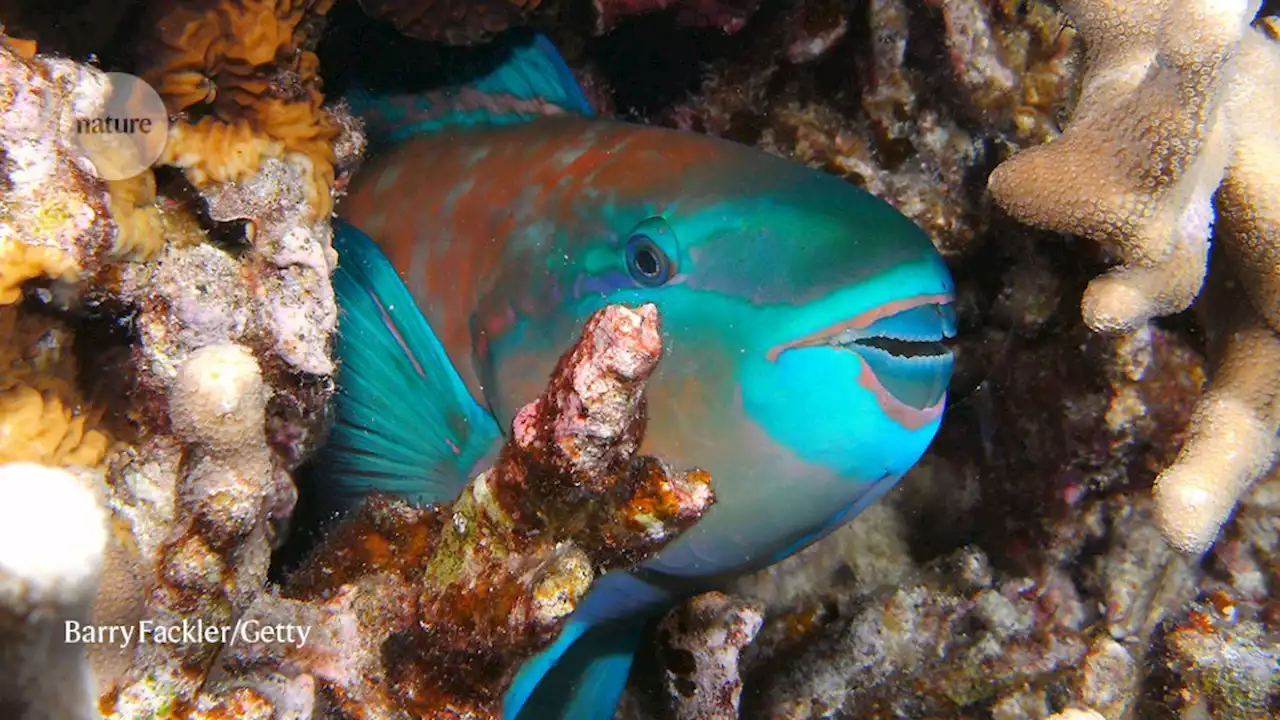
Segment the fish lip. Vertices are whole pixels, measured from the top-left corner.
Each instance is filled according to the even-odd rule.
[[[877,339],[889,340],[908,345],[918,345],[922,349],[936,349],[936,352],[923,352],[919,354],[928,356],[949,355],[951,351],[941,343],[955,336],[955,329],[940,321],[928,337],[898,337],[874,327],[878,322],[924,306],[935,305],[941,309],[954,305],[954,296],[948,292],[918,295],[884,304],[849,319],[837,322],[827,327],[794,340],[772,347],[767,353],[767,359],[773,363],[785,351],[794,348],[824,346],[846,347],[861,341]]]

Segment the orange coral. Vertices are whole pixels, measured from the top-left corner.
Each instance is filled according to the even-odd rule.
[[[0,240],[0,306],[16,302],[21,297],[23,284],[27,281],[38,277],[63,278],[71,278],[75,276],[76,268],[74,258],[54,248],[28,245],[6,238]]]
[[[157,5],[152,41],[143,47],[142,76],[158,90],[171,112],[206,116],[176,122],[163,161],[187,169],[189,178],[198,185],[241,180],[256,172],[262,157],[304,156],[311,176],[308,198],[319,218],[331,212],[335,157],[332,144],[340,129],[323,109],[317,57],[310,47],[315,41],[315,20],[329,11],[334,0],[202,0],[193,3],[168,2]]]
[[[113,248],[116,254],[142,260],[148,259],[163,246],[166,239],[156,201],[156,187],[153,173],[148,170],[141,174],[125,180],[107,181],[111,211],[117,226],[116,240]]]
[[[108,436],[96,428],[99,413],[85,407],[76,386],[77,365],[71,351],[71,332],[56,321],[23,313],[14,306],[0,308],[0,387],[0,463],[31,461],[53,465],[97,465],[104,459],[110,443]]]

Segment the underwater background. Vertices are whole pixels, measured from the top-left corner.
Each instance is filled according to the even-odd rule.
[[[830,174],[885,201],[925,232],[954,277],[958,328],[946,415],[927,453],[889,492],[823,539],[777,564],[691,598],[645,629],[617,718],[1280,718],[1280,217],[1280,3],[1237,0],[365,0],[2,0],[0,13],[0,489],[0,718],[497,718],[517,671],[555,638],[598,576],[652,558],[714,506],[715,475],[642,457],[645,384],[662,357],[661,319],[649,309],[611,306],[593,314],[503,448],[451,506],[420,506],[381,495],[336,518],[321,478],[343,378],[337,339],[345,317],[333,216],[377,150],[348,97],[357,87],[425,93],[500,65],[508,39],[536,28],[558,49],[597,117],[720,137]],[[124,177],[105,177],[85,157],[77,121],[101,116],[122,76],[141,78],[163,100],[163,144]],[[70,628],[183,627],[173,642],[68,635]],[[235,643],[244,627],[283,629]]]

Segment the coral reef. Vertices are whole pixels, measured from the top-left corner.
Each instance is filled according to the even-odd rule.
[[[596,1],[575,16],[561,2],[362,2],[406,34],[451,44],[479,44],[508,26],[539,22],[571,42],[568,54],[603,112],[725,136],[838,174],[888,200],[930,232],[957,275],[962,329],[949,417],[931,453],[894,493],[820,544],[766,571],[674,609],[654,633],[652,676],[638,666],[624,718],[987,717],[999,718],[1273,717],[1280,712],[1276,639],[1280,621],[1280,475],[1274,470],[1280,333],[1276,205],[1277,21],[1248,22],[1253,3],[976,0]],[[549,640],[597,575],[654,552],[712,502],[707,477],[634,456],[643,427],[642,385],[661,348],[653,309],[609,308],[559,366],[548,393],[521,412],[503,456],[450,508],[420,508],[376,496],[323,534],[312,556],[277,587],[266,569],[296,519],[294,473],[320,441],[335,374],[330,209],[364,150],[359,122],[324,98],[316,46],[333,3],[326,0],[103,0],[78,8],[20,2],[1,11],[0,65],[0,481],[12,499],[0,532],[0,667],[22,669],[0,683],[0,715],[19,717],[489,717],[514,667]],[[136,71],[157,87],[174,119],[161,167],[121,180],[101,180],[75,146],[73,124],[104,112],[114,76],[48,52],[98,53],[111,34],[129,60],[102,66]],[[652,58],[678,57],[688,37],[702,42],[677,89],[639,110],[627,86]],[[193,628],[197,641],[59,643],[65,619],[96,626]],[[1121,264],[1086,288],[1100,261],[1057,233],[1084,235]],[[1199,317],[1147,322],[1197,299]],[[618,21],[663,10],[665,24]],[[625,56],[629,66],[599,62],[603,51]],[[1204,280],[1211,218],[1215,255]],[[1198,561],[1169,547],[1205,549]],[[576,415],[573,398],[601,412]]]
[[[1059,713],[1111,718],[1162,717],[1178,708],[1191,716],[1272,717],[1280,699],[1267,672],[1226,673],[1221,658],[1236,654],[1261,668],[1275,649],[1276,526],[1273,481],[1256,486],[1203,564],[1177,554],[1165,540],[1167,504],[1149,494],[1152,481],[1194,437],[1214,387],[1237,384],[1227,409],[1254,408],[1276,396],[1263,354],[1223,353],[1233,338],[1241,351],[1266,339],[1243,285],[1220,271],[1202,301],[1204,336],[1187,332],[1185,322],[1146,325],[1124,335],[1091,334],[1074,303],[1097,261],[1053,234],[1029,232],[992,211],[984,193],[986,170],[1015,146],[1059,143],[1058,116],[1074,99],[1080,43],[1090,38],[1046,3],[927,3],[927,8],[879,1],[826,24],[809,3],[789,3],[713,59],[712,74],[694,97],[654,112],[658,122],[751,143],[847,177],[884,197],[927,229],[950,260],[960,286],[961,333],[949,418],[931,453],[892,495],[807,552],[737,584],[733,596],[766,602],[765,626],[743,656],[743,717],[1049,717]],[[1237,463],[1258,477],[1268,465],[1235,450],[1269,436],[1254,422],[1225,426],[1222,444],[1204,454],[1220,478]],[[1242,634],[1197,623],[1193,601],[1216,617],[1224,596],[1237,615],[1253,619]],[[671,704],[634,689],[627,718],[671,717]],[[1027,622],[1011,626],[974,608],[977,596],[993,607],[1000,592]],[[1270,20],[1263,19],[1241,52],[1267,47]],[[1215,498],[1224,519],[1248,480]],[[1031,656],[1021,663],[993,662],[982,647]],[[1254,189],[1238,206],[1266,210],[1270,195]],[[1253,86],[1251,108],[1275,108],[1262,84]],[[1203,635],[1198,645],[1168,641],[1189,626]],[[1218,233],[1229,229],[1220,201]],[[1199,340],[1209,339],[1207,363]],[[1223,242],[1227,261],[1236,245]]]
[[[1271,166],[1277,150],[1272,116],[1280,102],[1280,43],[1270,36],[1271,19],[1250,28],[1259,3],[1150,2],[1121,5],[1084,0],[1064,4],[1089,46],[1083,95],[1061,139],[1019,153],[991,173],[991,193],[1013,216],[1035,225],[1086,237],[1114,248],[1122,264],[1091,283],[1081,303],[1086,324],[1097,330],[1133,331],[1153,317],[1187,309],[1204,283],[1215,213],[1221,218],[1215,234],[1229,269],[1242,285],[1243,299],[1220,303],[1213,321],[1224,338],[1211,384],[1193,420],[1193,429],[1180,457],[1155,481],[1160,521],[1171,543],[1189,552],[1202,552],[1211,544],[1241,493],[1270,467],[1276,455],[1280,418],[1274,387],[1280,378],[1268,371],[1280,361],[1280,287],[1275,270],[1280,251],[1280,189]]]
[[[186,179],[150,169],[120,180],[104,180],[77,142],[77,121],[101,117],[122,87],[113,75],[0,39],[0,72],[6,85],[0,123],[0,256],[0,321],[6,350],[0,380],[4,462],[32,461],[100,476],[95,496],[111,518],[95,566],[102,588],[78,619],[122,627],[226,624],[262,591],[273,549],[283,541],[297,493],[290,474],[321,439],[334,368],[330,340],[337,318],[329,276],[335,263],[328,219],[338,172],[349,172],[363,148],[357,125],[320,107],[318,85],[306,85],[303,99],[268,96],[281,88],[251,76],[307,72],[300,45],[310,36],[303,7],[277,19],[289,30],[282,62],[274,45],[256,56],[226,41],[257,42],[242,32],[266,15],[247,17],[224,38],[223,15],[175,2],[155,31],[214,38],[205,47],[227,52],[211,60],[226,91],[212,109],[279,147],[247,158],[233,145],[182,149],[190,125],[225,126],[220,117],[177,121],[164,163],[186,166]],[[93,713],[139,718],[194,701],[217,645],[88,641],[82,648],[104,700]],[[159,53],[156,78],[169,102],[179,97],[171,77],[184,60]],[[292,125],[271,124],[271,108],[304,116]],[[53,512],[33,504],[34,518]]]

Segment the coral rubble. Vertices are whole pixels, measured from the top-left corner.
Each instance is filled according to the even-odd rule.
[[[1087,325],[1098,330],[1133,331],[1153,317],[1187,309],[1204,285],[1215,214],[1220,218],[1215,233],[1228,269],[1242,285],[1243,297],[1218,306],[1211,322],[1222,326],[1218,366],[1181,455],[1155,482],[1160,521],[1170,542],[1187,551],[1202,552],[1211,544],[1240,494],[1275,462],[1280,421],[1274,369],[1280,359],[1280,279],[1275,270],[1280,253],[1280,193],[1273,165],[1277,148],[1273,119],[1280,102],[1280,48],[1270,18],[1250,27],[1259,3],[1214,3],[1167,0],[1124,5],[1083,0],[1063,4],[1089,46],[1083,95],[1061,139],[1020,152],[991,173],[991,193],[1011,214],[1034,225],[1088,237],[1115,249],[1122,264],[1091,283],[1081,304]]]

